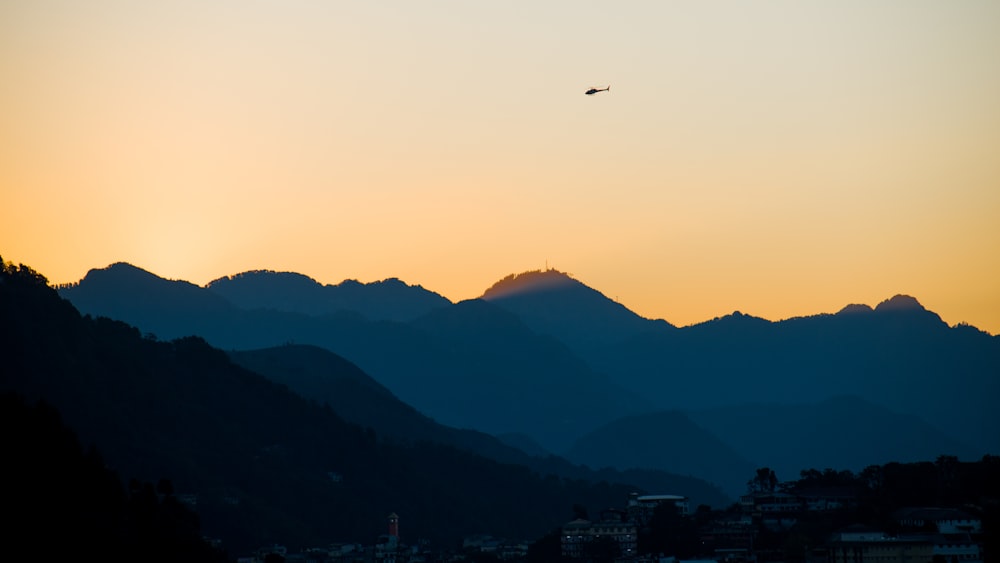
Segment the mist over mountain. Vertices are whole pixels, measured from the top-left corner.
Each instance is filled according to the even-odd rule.
[[[540,474],[520,465],[504,464],[442,444],[424,442],[410,446],[379,439],[376,431],[346,422],[332,410],[231,362],[226,353],[193,336],[168,342],[143,336],[136,327],[104,317],[83,316],[30,268],[5,265],[0,273],[0,350],[6,362],[0,376],[0,390],[14,392],[29,402],[43,400],[54,408],[85,444],[97,444],[108,465],[124,477],[150,481],[169,478],[178,494],[194,495],[205,535],[222,540],[232,554],[279,541],[293,549],[376,538],[384,529],[385,515],[394,511],[406,517],[406,537],[454,545],[468,534],[487,533],[516,538],[537,538],[570,517],[574,503],[600,509],[620,505],[630,492],[643,490],[621,482],[594,482]],[[377,396],[385,393],[356,374],[344,376]],[[346,365],[327,357],[320,359],[342,370]]]
[[[738,312],[680,329],[621,313],[621,306],[563,273],[549,270],[506,277],[485,293],[484,298],[522,316],[533,329],[561,338],[582,358],[626,388],[642,394],[664,409],[687,409],[753,402],[810,403],[845,394],[854,394],[871,403],[922,418],[982,454],[1000,449],[1000,420],[990,398],[1000,395],[1000,339],[966,325],[950,327],[911,296],[896,295],[872,307],[859,304],[846,305],[838,314],[820,314],[775,322]]]
[[[850,307],[842,312],[773,322],[736,313],[669,333],[648,333],[608,348],[604,360],[595,363],[627,388],[644,390],[652,397],[659,397],[664,407],[689,409],[745,403],[811,403],[847,393],[901,413],[919,416],[944,432],[974,446],[981,455],[1000,448],[1000,418],[990,398],[1000,395],[1000,339],[966,326],[949,327],[910,297],[898,296],[885,301],[869,312]]]
[[[446,361],[422,378],[423,383],[438,383],[438,403],[430,405],[425,412],[460,412],[460,420],[473,420],[486,414],[488,418],[514,420],[485,430],[491,433],[522,432],[532,435],[545,446],[556,451],[583,430],[627,413],[647,410],[653,405],[640,394],[624,391],[608,378],[590,367],[558,340],[532,331],[516,316],[483,300],[468,300],[446,309],[436,310],[412,323],[448,350]],[[467,379],[476,379],[475,388],[482,389],[487,395],[476,397],[461,393],[457,395],[467,405],[457,404],[447,390],[468,388]]]
[[[661,411],[621,418],[592,431],[578,439],[565,455],[571,460],[597,467],[608,464],[619,469],[638,468],[663,470],[684,475],[695,475],[718,485],[735,499],[746,490],[747,475],[752,475],[756,467],[766,466],[766,463],[756,465],[718,437],[695,423],[684,413],[677,411]]]
[[[928,460],[944,455],[970,460],[980,459],[981,455],[975,447],[949,436],[917,416],[897,413],[856,396],[839,396],[814,403],[798,404],[757,403],[735,405],[687,412],[665,411],[625,417],[598,428],[579,439],[565,455],[568,459],[593,466],[607,462],[617,468],[647,468],[697,476],[719,485],[735,499],[745,490],[748,475],[760,467],[771,467],[783,479],[795,479],[803,469],[839,468],[859,472],[869,465]]]
[[[261,308],[245,309],[237,307],[209,289],[159,278],[132,266],[117,263],[105,270],[93,270],[78,284],[60,289],[60,294],[77,305],[84,314],[113,316],[166,340],[194,334],[225,350],[250,350],[290,343],[318,345],[347,358],[409,405],[448,426],[474,429],[490,433],[520,432],[528,434],[552,452],[560,450],[586,430],[623,415],[652,408],[642,394],[626,391],[576,356],[567,346],[553,337],[534,332],[512,313],[482,300],[471,300],[432,310],[411,322],[371,321],[355,312],[315,315]],[[212,308],[198,309],[203,300],[215,304]],[[104,306],[113,295],[113,308]]]
[[[814,403],[796,404],[759,403],[728,406],[687,412],[688,416],[702,427],[722,439],[757,467],[768,466],[777,472],[779,479],[795,479],[803,468],[839,468],[858,472],[870,465],[898,462],[903,463],[929,460],[944,455],[970,460],[981,458],[978,449],[944,433],[917,416],[897,413],[856,396],[837,396]]]
[[[475,430],[454,428],[440,424],[403,402],[352,363],[320,347],[300,345],[286,345],[267,349],[229,352],[229,356],[238,364],[281,384],[305,397],[330,406],[337,414],[348,421],[374,430],[379,436],[401,444],[432,442],[449,445],[501,462],[524,466],[543,474],[596,482],[626,482],[651,491],[670,491],[688,496],[694,503],[722,507],[736,498],[694,475],[670,473],[654,468],[641,473],[627,474],[601,467],[596,471],[584,466],[575,465],[546,451],[526,437],[512,445],[501,439]]]
[[[209,283],[205,287],[239,307],[245,309],[268,309],[317,315],[330,314],[342,311],[355,311],[370,320],[410,321],[434,309],[451,305],[451,301],[438,294],[417,286],[411,286],[395,278],[364,284],[354,280],[346,280],[336,285],[322,285],[311,278],[298,273],[257,270],[220,278]]]
[[[60,293],[94,315],[116,310],[122,319],[164,337],[198,333],[217,346],[233,350],[263,348],[291,342],[321,346],[350,360],[407,404],[439,423],[495,434],[523,434],[547,451],[566,452],[575,440],[618,418],[668,410],[693,412],[744,404],[814,405],[836,396],[854,395],[861,403],[909,418],[911,428],[923,428],[924,443],[906,436],[902,425],[882,423],[885,431],[899,432],[906,450],[860,448],[872,459],[858,463],[881,463],[887,451],[910,460],[936,448],[949,448],[934,454],[981,455],[1000,450],[1000,417],[992,403],[1000,393],[1000,339],[966,325],[950,327],[911,296],[897,295],[874,306],[850,303],[839,312],[772,321],[738,313],[681,328],[644,319],[564,273],[550,270],[509,276],[485,291],[483,298],[432,309],[409,322],[371,321],[356,311],[319,315],[260,308],[248,309],[200,296],[214,305],[199,309],[192,295],[199,287],[130,274],[147,284],[117,283],[113,275],[90,276]],[[761,464],[793,468],[804,459],[780,448]],[[700,418],[694,422],[735,448],[737,438],[719,433]],[[754,461],[762,458],[736,448],[742,457]],[[185,285],[163,293],[164,283]],[[839,418],[851,417],[849,409],[839,409]],[[113,307],[101,303],[114,294]],[[609,459],[601,466],[614,466],[617,460]]]

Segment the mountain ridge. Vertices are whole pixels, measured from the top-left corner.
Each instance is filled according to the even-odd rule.
[[[449,426],[472,428],[490,433],[529,432],[550,451],[557,451],[583,428],[644,407],[641,395],[623,389],[576,357],[563,343],[548,335],[535,333],[513,314],[493,304],[475,299],[428,311],[410,322],[375,321],[342,312],[320,315],[262,309],[240,309],[207,289],[183,283],[184,292],[170,291],[163,294],[189,298],[196,289],[228,305],[201,315],[196,306],[149,298],[152,293],[176,283],[157,278],[149,287],[117,282],[110,291],[94,285],[105,278],[89,276],[76,286],[61,288],[59,293],[88,314],[105,315],[110,311],[100,303],[102,295],[115,294],[113,316],[166,339],[195,334],[224,349],[258,349],[290,342],[322,346],[352,361],[410,405]],[[464,401],[454,401],[444,389],[463,394]],[[122,310],[117,304],[131,300],[134,310]],[[516,343],[520,352],[529,351],[532,357],[510,353]]]
[[[451,301],[418,285],[409,285],[395,277],[368,283],[347,279],[338,284],[322,284],[310,277],[294,272],[281,272],[270,270],[251,270],[231,276],[222,276],[207,284],[203,287],[225,298],[237,306],[248,309],[264,308],[315,315],[332,314],[341,311],[355,311],[372,320],[410,321],[434,309],[451,305]]]
[[[610,302],[640,319],[676,328],[684,328],[710,322],[730,316],[746,316],[775,323],[798,319],[841,314],[875,312],[906,311],[928,312],[944,322],[938,314],[925,308],[916,297],[905,294],[896,294],[879,302],[874,306],[861,303],[849,303],[834,313],[816,312],[774,320],[745,314],[738,310],[726,315],[692,323],[681,327],[670,323],[662,318],[644,317],[574,278],[570,274],[554,269],[541,270],[529,270],[519,273],[512,273],[492,284],[477,298],[495,302],[515,295],[555,291],[569,287],[582,288]],[[451,300],[418,284],[412,285],[397,277],[391,277],[371,282],[361,282],[352,278],[346,278],[337,284],[323,283],[307,275],[296,272],[265,269],[248,270],[234,274],[220,276],[201,286],[185,280],[165,278],[132,263],[119,261],[102,268],[91,268],[80,281],[58,285],[57,289],[71,291],[96,273],[130,270],[148,279],[180,282],[193,287],[218,290],[219,285],[247,277],[262,275],[274,275],[298,278],[322,288],[339,287],[371,287],[400,285],[440,297],[442,303],[453,304]],[[996,335],[968,323],[960,322],[948,327],[970,327],[989,336],[1000,339],[1000,334]],[[505,285],[513,282],[516,290],[504,289]],[[541,278],[543,283],[534,283]],[[562,283],[553,280],[560,278]]]
[[[1000,339],[968,326],[950,327],[913,297],[898,294],[873,306],[849,304],[838,312],[773,321],[737,312],[683,328],[643,318],[564,273],[550,270],[507,276],[484,293],[484,298],[438,307],[409,322],[374,322],[341,312],[331,316],[235,308],[216,319],[193,316],[170,330],[202,332],[222,348],[260,348],[288,342],[317,344],[345,356],[422,413],[451,426],[472,428],[493,434],[527,433],[549,451],[562,451],[573,439],[617,417],[659,410],[686,410],[712,408],[742,402],[812,403],[836,394],[854,394],[898,413],[918,416],[949,436],[960,437],[984,453],[1000,450],[1000,421],[990,399],[1000,394]],[[439,388],[465,393],[461,402],[435,391]],[[90,284],[60,290],[69,299]]]
[[[155,481],[167,475],[178,492],[195,494],[204,533],[223,540],[226,550],[239,554],[275,542],[297,549],[326,545],[335,541],[366,541],[377,538],[387,513],[394,510],[407,518],[407,540],[428,539],[449,546],[458,544],[464,536],[484,532],[513,538],[536,539],[570,517],[573,503],[586,502],[596,509],[618,505],[638,487],[618,481],[594,482],[537,473],[523,466],[504,464],[443,444],[425,444],[409,447],[378,439],[374,433],[342,419],[336,413],[232,362],[226,352],[195,336],[166,341],[142,335],[138,328],[110,318],[83,315],[33,270],[5,265],[0,273],[0,345],[6,365],[0,373],[0,390],[15,392],[31,401],[45,399],[86,443],[98,445],[106,462],[123,475]]]

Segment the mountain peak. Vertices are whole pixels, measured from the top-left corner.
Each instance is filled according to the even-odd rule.
[[[229,283],[264,284],[276,284],[280,283],[293,284],[297,284],[301,286],[315,286],[320,284],[312,278],[300,273],[262,269],[250,270],[228,276],[223,276],[208,283],[205,287],[212,289],[214,285],[216,287]]]
[[[482,298],[487,300],[504,298],[526,293],[535,293],[575,286],[582,285],[568,274],[554,269],[528,271],[518,274],[511,274],[498,281],[485,291]]]
[[[139,276],[152,278],[159,277],[154,274],[146,270],[127,262],[115,262],[104,268],[94,268],[88,271],[85,277],[93,275],[101,275],[106,274],[120,276]]]
[[[194,286],[189,282],[178,280],[173,280],[161,277],[156,274],[127,262],[115,262],[104,268],[92,268],[77,285],[88,284],[133,288],[137,285],[148,288],[151,284],[178,284],[188,286]]]
[[[875,308],[875,312],[883,312],[922,311],[927,311],[915,298],[902,294],[898,294],[893,297],[878,304]]]
[[[865,314],[873,312],[873,309],[869,306],[865,304],[848,304],[840,310],[837,314]]]

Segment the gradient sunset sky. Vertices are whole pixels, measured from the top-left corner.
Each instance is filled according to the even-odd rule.
[[[474,298],[505,275],[553,266],[643,315],[683,326],[737,311],[774,320],[838,310],[849,303],[876,304],[898,293],[912,295],[950,324],[967,322],[996,335],[1000,328],[1000,3],[995,0],[679,1],[216,1],[0,0],[0,256],[30,265],[56,283],[78,281],[90,269],[125,261],[168,278],[197,283],[253,269],[301,272],[323,283],[396,277],[456,300]],[[586,97],[585,89],[611,85],[611,91]]]

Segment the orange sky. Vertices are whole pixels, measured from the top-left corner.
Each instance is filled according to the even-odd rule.
[[[327,283],[397,277],[457,300],[475,297],[506,274],[553,266],[646,316],[686,325],[738,310],[773,320],[837,310],[849,303],[875,304],[898,293],[911,294],[950,324],[964,322],[1000,334],[1000,3],[993,1],[677,1],[429,2],[4,0],[0,10],[0,256],[31,265],[57,283],[79,280],[89,269],[124,260],[165,277],[198,283],[251,269],[293,270]],[[585,97],[586,88],[611,84],[611,91]]]

